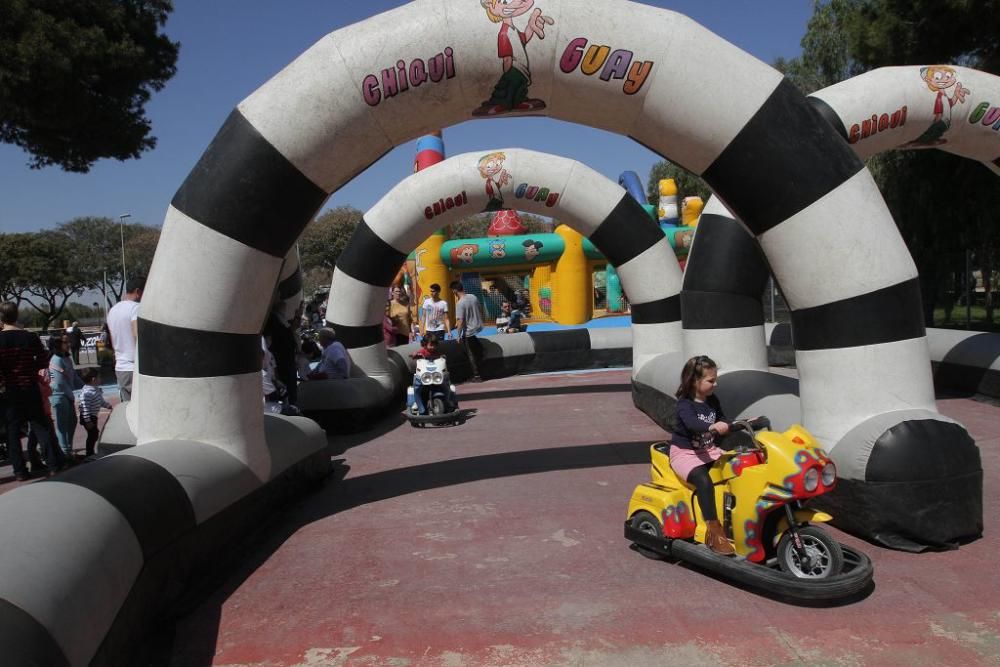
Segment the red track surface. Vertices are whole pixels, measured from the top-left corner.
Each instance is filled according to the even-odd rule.
[[[956,551],[917,555],[884,550],[838,532],[839,539],[868,553],[875,563],[875,590],[867,598],[848,606],[821,609],[790,606],[737,588],[680,565],[648,560],[630,550],[621,533],[631,487],[648,477],[648,444],[664,434],[632,406],[628,371],[605,372],[517,377],[460,387],[464,407],[479,410],[463,427],[418,430],[392,420],[373,434],[335,439],[347,475],[300,502],[259,540],[220,589],[176,625],[172,647],[164,648],[163,663],[175,665],[630,665],[997,665],[1000,660],[1000,577],[997,572],[1000,459],[1000,409],[965,399],[941,400],[940,410],[966,424],[983,451],[986,536]]]

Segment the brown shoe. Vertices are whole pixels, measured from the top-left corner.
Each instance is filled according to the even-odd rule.
[[[707,546],[715,553],[720,555],[729,556],[735,555],[735,549],[725,535],[724,529],[718,520],[706,521],[706,534],[705,541]]]

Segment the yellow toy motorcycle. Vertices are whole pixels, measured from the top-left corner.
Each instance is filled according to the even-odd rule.
[[[624,534],[644,556],[653,558],[680,559],[747,586],[793,600],[808,602],[844,599],[862,593],[871,583],[874,569],[868,556],[837,542],[816,523],[830,522],[832,515],[804,507],[802,502],[832,490],[836,483],[836,466],[812,435],[799,424],[781,433],[769,430],[768,418],[762,417],[752,421],[740,420],[733,423],[733,432],[721,441],[722,449],[730,449],[709,468],[724,529],[734,545],[737,557],[718,556],[704,545],[706,529],[692,485],[676,476],[669,464],[669,443],[659,441],[651,446],[651,482],[637,485],[630,499]]]

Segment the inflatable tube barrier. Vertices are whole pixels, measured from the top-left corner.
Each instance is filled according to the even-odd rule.
[[[496,46],[497,24],[479,3],[424,0],[404,5],[326,36],[237,106],[182,184],[167,212],[140,313],[135,391],[125,414],[139,446],[108,458],[133,457],[158,443],[195,442],[230,455],[264,485],[282,471],[280,454],[266,443],[260,374],[260,332],[287,253],[329,196],[395,146],[437,129],[476,118],[538,113],[627,135],[703,178],[757,237],[768,235],[763,247],[790,304],[808,314],[795,345],[817,359],[799,359],[803,413],[812,432],[833,442],[862,420],[853,413],[860,404],[875,412],[934,405],[923,331],[906,315],[919,295],[903,243],[883,242],[894,223],[861,160],[781,74],[680,14],[622,0],[595,3],[582,13],[556,2],[555,16],[546,15],[547,38],[527,44],[532,66],[526,100],[505,100]],[[680,273],[667,241],[639,204],[620,188],[570,160],[558,169],[516,157],[507,163],[508,183],[488,186],[476,154],[450,168],[444,162],[414,175],[376,215],[369,211],[335,270],[332,322],[365,374],[392,390],[393,373],[379,333],[387,286],[410,251],[441,224],[505,201],[534,213],[574,220],[628,282],[633,312],[633,375],[662,354],[683,361],[679,309]],[[54,641],[33,643],[22,652],[24,663],[53,664],[52,646],[73,666],[94,661],[139,567],[143,545],[117,517],[98,511],[61,533],[64,483],[45,483],[0,497],[0,512],[17,507],[0,526],[0,537],[11,572],[69,550],[59,538],[102,536],[101,547],[132,558],[130,567],[104,568],[91,555],[87,575],[51,578],[57,567],[14,581],[0,599],[26,613],[3,626],[42,638],[49,631]],[[840,293],[859,273],[837,239],[870,238],[880,260],[862,264],[876,290],[855,319],[830,304],[859,295]],[[856,387],[871,355],[914,372],[927,365],[927,382],[906,376],[877,384],[893,404],[884,406]],[[585,55],[593,45],[587,35],[621,47],[596,78]],[[53,536],[28,545],[17,515],[32,517]],[[867,354],[827,354],[830,340],[844,333]],[[645,377],[644,383],[669,395],[680,365],[660,378]],[[827,393],[849,403],[843,410],[813,411]],[[538,188],[531,202],[516,197],[521,185]],[[695,74],[699,95],[680,95]],[[424,190],[421,175],[443,182]],[[794,290],[796,276],[817,276]],[[859,228],[844,229],[844,210]],[[887,337],[886,321],[903,324]],[[307,460],[310,448],[288,447]],[[677,62],[698,62],[699,68],[671,66]]]
[[[937,328],[931,328],[926,330],[935,387],[939,390],[967,395],[978,394],[992,398],[1000,398],[1000,334]],[[790,350],[791,360],[788,364],[770,364],[775,366],[784,365],[794,365],[794,350],[792,346],[792,329],[789,323],[768,323],[765,328],[769,359],[775,357],[783,359]]]
[[[851,507],[870,515],[896,512],[898,516],[874,518],[870,534],[856,521],[855,530],[875,540],[877,534],[898,545],[923,542],[932,547],[974,536],[981,525],[981,471],[978,452],[966,432],[936,417],[932,388],[951,385],[989,395],[996,390],[990,339],[974,337],[960,343],[934,342],[940,335],[924,330],[915,267],[895,228],[881,223],[863,233],[868,241],[863,248],[842,241],[856,234],[843,226],[867,225],[869,217],[853,207],[834,239],[791,220],[776,226],[755,223],[732,201],[745,226],[730,224],[729,243],[719,244],[721,266],[753,259],[746,249],[750,239],[760,243],[792,311],[795,357],[802,381],[803,422],[821,438],[835,443],[830,451],[838,463],[847,456],[882,460],[870,470],[852,465],[855,477],[841,488],[856,487]],[[1000,94],[1000,76],[960,67],[935,65],[880,68],[812,94],[808,102],[861,159],[895,148],[946,147],[947,151],[979,161],[1000,175],[1000,150],[996,148],[995,100]],[[948,471],[941,485],[925,484],[924,493],[900,492],[933,514],[904,528],[906,504],[881,503],[879,487],[886,479],[885,458],[877,453],[890,442],[898,450],[907,435],[920,436],[956,449],[955,460],[965,467],[934,470],[934,456],[918,456],[923,442],[913,442],[914,459],[897,471],[904,486],[927,482]],[[747,321],[725,321],[725,316],[714,316],[712,337],[700,336],[696,347],[690,345],[689,329],[705,325],[685,322],[685,350],[726,358],[732,351],[745,350]],[[851,387],[851,376],[864,377],[865,358],[880,358],[880,365],[892,369],[892,387],[879,386],[884,396],[873,396]],[[746,282],[735,280],[718,286],[715,296],[732,302],[745,294]],[[768,348],[770,361],[783,363],[792,355],[783,329],[781,342]],[[924,417],[909,425],[879,418],[915,409]],[[876,422],[889,429],[880,434],[869,433],[866,442],[852,442],[854,432]],[[813,263],[803,261],[803,248],[823,249]],[[951,478],[970,480],[952,495]],[[737,217],[718,208],[720,224]],[[939,113],[941,96],[948,97],[947,114]],[[688,274],[705,272],[689,259]],[[873,484],[871,497],[862,490],[868,480]],[[954,351],[946,363],[941,346]],[[939,527],[952,525],[950,538]],[[941,358],[928,359],[928,347]],[[876,503],[864,511],[862,500]],[[836,512],[841,525],[846,519],[843,512]],[[748,241],[734,239],[745,231]]]
[[[982,471],[978,449],[963,428],[938,415],[915,268],[895,228],[868,233],[873,240],[864,249],[839,249],[835,240],[829,240],[830,252],[840,259],[819,274],[851,268],[853,295],[841,293],[839,286],[813,278],[800,280],[800,272],[818,273],[793,259],[797,245],[810,232],[792,227],[782,236],[776,227],[755,235],[716,200],[710,201],[698,227],[681,292],[685,347],[688,354],[709,353],[722,366],[719,394],[726,408],[729,371],[753,371],[761,382],[742,386],[741,392],[751,402],[773,399],[767,362],[779,352],[787,357],[793,352],[781,346],[791,340],[799,374],[797,397],[784,391],[777,422],[800,421],[828,446],[844,482],[824,503],[845,503],[834,509],[837,525],[892,548],[914,550],[952,545],[982,533]],[[761,300],[769,263],[778,278],[791,310],[790,327],[763,327]],[[954,457],[947,467],[923,447],[932,441]],[[871,359],[876,359],[887,381],[871,385]],[[900,495],[897,503],[881,497],[893,491],[891,465],[899,465],[895,482]],[[779,278],[781,269],[797,268],[784,282]],[[913,457],[901,456],[909,441]],[[767,251],[767,260],[759,253],[758,244]],[[798,399],[800,418],[794,419]],[[857,257],[876,252],[880,257]]]
[[[330,473],[330,462],[323,433],[310,419],[272,416],[265,418],[265,439],[273,464],[271,477],[263,482],[242,462],[220,448],[199,442],[175,440],[150,443],[72,469],[50,480],[18,488],[0,497],[0,524],[8,534],[0,543],[0,558],[15,576],[0,577],[0,641],[5,646],[4,665],[132,665],[142,639],[204,575],[218,574],[214,568],[237,555],[233,550],[286,496],[300,494]]]
[[[509,178],[547,192],[547,197],[519,198],[520,186],[508,194],[518,207],[530,212],[563,217],[572,228],[591,241],[615,267],[632,305],[632,329],[625,334],[600,330],[572,329],[554,332],[529,332],[481,338],[485,356],[482,371],[485,377],[534,372],[631,365],[634,374],[652,359],[667,358],[679,373],[681,274],[665,236],[632,196],[616,184],[576,161],[521,149],[503,149],[457,155],[405,179],[369,210],[338,260],[331,284],[328,322],[349,351],[355,367],[396,398],[411,382],[412,365],[406,347],[386,349],[380,333],[386,290],[397,269],[412,249],[437,228],[490,205],[490,190],[484,187],[480,165],[485,157],[502,162]],[[465,355],[453,353],[453,342],[443,344],[453,378],[458,382],[468,376]],[[323,395],[318,386],[307,414],[340,409],[338,394]],[[438,204],[434,206],[414,207],[413,200]],[[588,285],[573,285],[564,288],[590,290]],[[374,394],[356,400],[374,400],[382,396]]]

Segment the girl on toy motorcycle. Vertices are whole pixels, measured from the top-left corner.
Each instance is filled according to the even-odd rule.
[[[421,341],[421,348],[411,355],[411,359],[425,359],[433,361],[443,356],[438,349],[439,338],[436,333],[431,332],[426,334]],[[428,409],[424,402],[423,398],[422,385],[415,374],[413,381],[414,397],[419,415],[427,415]]]
[[[707,356],[701,355],[688,360],[682,370],[680,385],[676,393],[677,400],[677,418],[674,423],[669,454],[670,463],[676,474],[693,485],[707,528],[705,543],[713,552],[723,555],[735,555],[734,548],[727,538],[718,517],[713,486],[709,476],[709,469],[713,462],[721,457],[724,451],[715,444],[715,439],[730,432],[730,424],[726,421],[720,402],[714,394],[717,382],[717,364]]]

